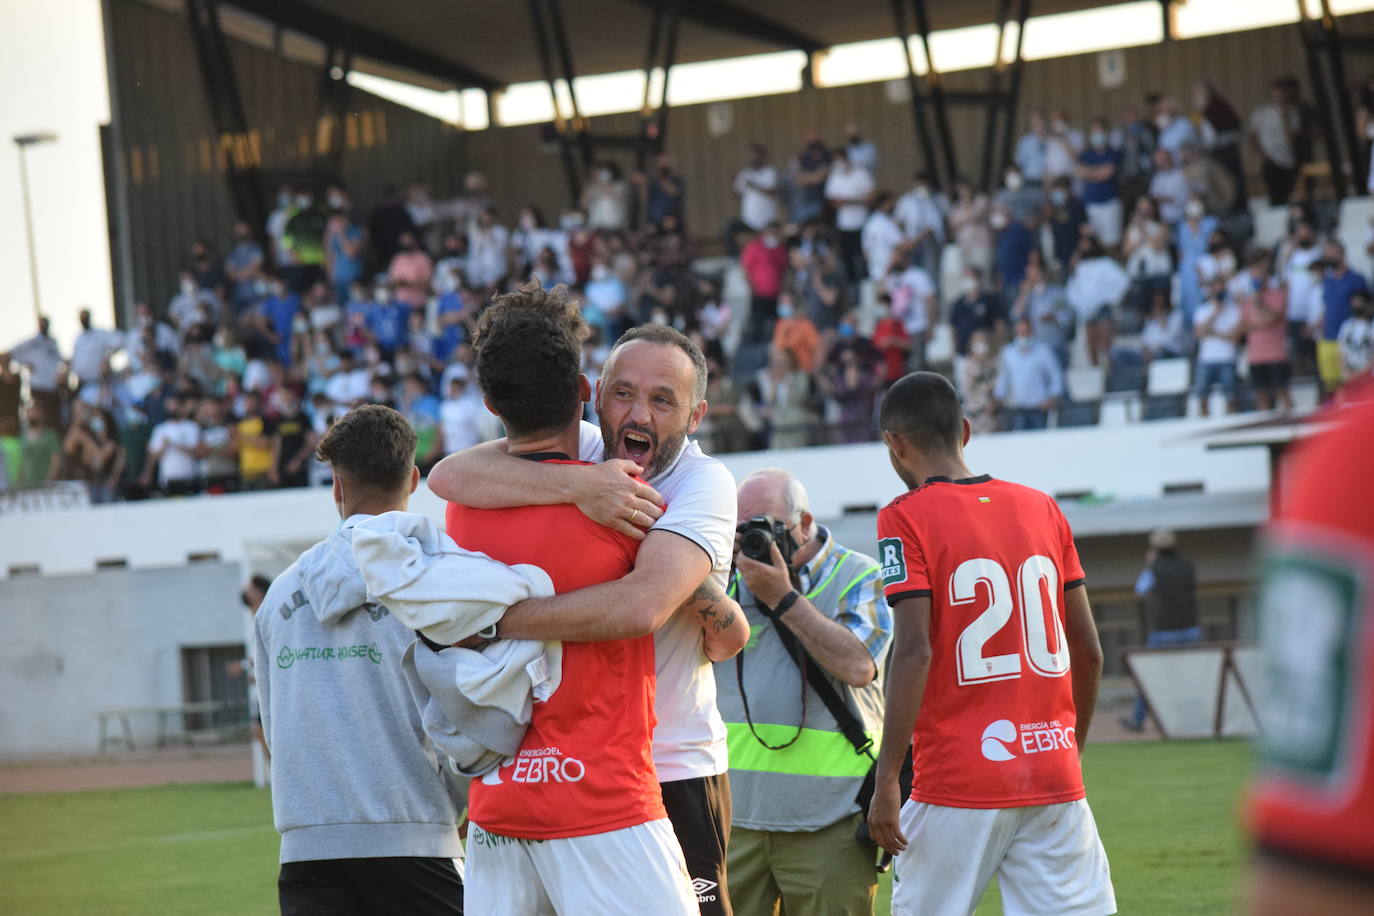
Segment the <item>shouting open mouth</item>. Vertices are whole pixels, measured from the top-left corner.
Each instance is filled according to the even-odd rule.
[[[622,434],[622,446],[627,457],[643,467],[646,458],[656,445],[652,433],[631,429],[625,429]]]

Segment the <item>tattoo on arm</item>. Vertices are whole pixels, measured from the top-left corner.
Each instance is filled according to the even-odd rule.
[[[709,621],[713,632],[719,632],[732,625],[737,613],[733,610],[729,611],[724,617],[720,616],[717,605],[726,598],[725,594],[708,580],[702,583],[683,604],[682,608],[691,607],[707,601],[704,607],[697,608],[697,612],[703,617],[703,626]]]

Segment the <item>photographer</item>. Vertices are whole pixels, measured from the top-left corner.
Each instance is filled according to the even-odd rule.
[[[857,797],[872,763],[869,748],[857,749],[878,732],[884,710],[879,668],[887,650],[892,626],[876,561],[839,545],[811,515],[806,491],[794,476],[777,468],[753,472],[739,485],[737,549],[730,593],[745,611],[753,635],[741,655],[715,665],[718,707],[728,726],[733,813],[728,855],[731,901],[736,916],[773,913],[779,899],[789,916],[872,913],[876,885],[875,848],[855,835],[862,821]]]

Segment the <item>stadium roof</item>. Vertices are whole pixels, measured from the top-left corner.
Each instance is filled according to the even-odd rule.
[[[495,87],[545,78],[531,19],[531,4],[517,0],[448,0],[386,0],[223,0],[224,4],[325,41],[350,29],[358,55],[458,86]],[[681,12],[676,63],[687,63],[794,49],[812,52],[837,44],[892,37],[895,33],[892,5],[886,0],[858,3],[829,0],[679,0]],[[654,7],[664,0],[565,0],[561,3],[569,45],[578,76],[643,68]],[[999,0],[925,0],[932,31],[996,22]],[[1033,0],[1030,13],[1037,16],[1110,5],[1089,0]],[[1008,3],[1010,16],[1019,3]]]

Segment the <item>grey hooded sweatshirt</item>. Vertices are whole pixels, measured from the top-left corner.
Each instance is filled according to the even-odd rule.
[[[449,780],[422,726],[421,719],[400,668],[401,656],[415,637],[382,606],[368,602],[365,584],[352,556],[353,526],[371,516],[353,515],[336,532],[308,550],[273,583],[255,619],[255,663],[263,726],[271,753],[274,820],[282,836],[280,862],[393,856],[455,858],[462,854],[456,829],[458,810]]]

